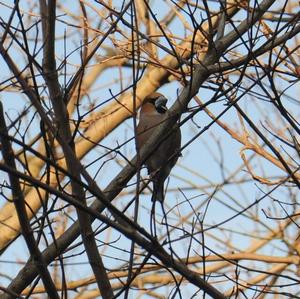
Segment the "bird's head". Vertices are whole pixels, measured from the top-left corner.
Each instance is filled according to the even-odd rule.
[[[166,104],[168,100],[167,99],[165,96],[159,93],[155,92],[147,96],[144,101],[142,107],[143,112],[150,113],[155,113],[164,114],[167,110]]]

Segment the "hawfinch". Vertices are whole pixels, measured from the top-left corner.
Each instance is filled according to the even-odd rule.
[[[181,133],[178,124],[176,123],[173,129],[173,133],[168,136],[158,147],[145,162],[149,174],[151,174],[153,183],[153,188],[152,201],[156,201],[163,202],[164,198],[164,182],[180,155],[181,139]],[[145,98],[140,111],[139,122],[137,128],[137,150],[141,149],[142,147],[163,121],[169,117],[168,110],[166,106],[167,100],[162,94],[155,92]],[[169,130],[166,134],[167,134],[171,131]]]

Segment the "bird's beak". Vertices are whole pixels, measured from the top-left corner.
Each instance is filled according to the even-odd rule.
[[[167,100],[164,96],[160,96],[155,102],[155,106],[157,111],[165,112],[167,111],[167,107],[166,106]]]

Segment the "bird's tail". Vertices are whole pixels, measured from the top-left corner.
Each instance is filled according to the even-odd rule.
[[[151,197],[152,202],[156,201],[163,202],[164,200],[164,183],[159,180],[154,180],[153,183],[153,188],[152,199]]]

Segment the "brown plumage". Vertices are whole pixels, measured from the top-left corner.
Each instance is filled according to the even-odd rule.
[[[152,201],[158,201],[163,202],[164,198],[164,182],[169,175],[171,170],[177,161],[180,154],[179,151],[181,144],[181,133],[178,124],[176,124],[174,132],[165,139],[151,155],[146,161],[145,164],[148,170],[148,173],[152,175],[153,185]],[[162,94],[156,92],[146,97],[141,108],[140,113],[139,123],[137,127],[137,146],[139,150],[141,148],[159,127],[163,120],[169,117],[168,110],[166,106],[167,100]]]

